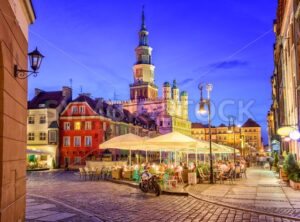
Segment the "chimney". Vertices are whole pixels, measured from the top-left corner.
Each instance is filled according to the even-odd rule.
[[[62,88],[62,95],[66,98],[72,98],[72,89],[70,87],[64,86]]]

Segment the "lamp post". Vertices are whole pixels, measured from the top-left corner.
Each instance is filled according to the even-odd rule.
[[[233,143],[234,151],[234,166],[236,162],[236,157],[235,146],[236,148],[235,139],[235,120],[234,122],[235,118],[233,116],[229,116],[228,119],[229,119],[229,123],[228,132],[231,133],[233,132],[233,136],[234,144]],[[232,118],[232,126],[231,125],[231,121],[230,121]],[[232,127],[232,129],[230,128]]]
[[[211,124],[211,109],[210,92],[212,91],[213,85],[211,84],[206,84],[207,98],[208,99],[203,99],[203,85],[201,84],[199,84],[200,96],[199,109],[199,113],[202,114],[206,114],[207,112],[206,108],[205,110],[205,105],[207,105],[208,111],[208,118],[209,136],[209,144],[210,162],[210,183],[212,184],[214,183],[213,178],[213,168],[212,149],[212,143]]]
[[[242,129],[241,125],[238,125],[240,137],[240,149],[242,153],[243,158],[245,159],[244,143],[244,136],[242,134]]]

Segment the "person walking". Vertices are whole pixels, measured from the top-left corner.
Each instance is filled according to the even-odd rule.
[[[272,168],[274,161],[274,159],[271,155],[268,160],[269,164],[270,170],[272,170]]]

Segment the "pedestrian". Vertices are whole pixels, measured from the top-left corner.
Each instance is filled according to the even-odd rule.
[[[271,155],[268,160],[270,166],[270,170],[272,170],[272,168],[274,161],[274,159]]]

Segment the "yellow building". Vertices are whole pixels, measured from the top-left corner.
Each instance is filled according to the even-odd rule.
[[[211,138],[213,142],[220,144],[228,145],[234,147],[239,148],[242,154],[249,154],[252,152],[258,152],[262,150],[261,133],[261,128],[253,119],[248,119],[241,127],[237,126],[231,127],[222,124],[216,127],[217,126],[211,126]],[[192,123],[192,128],[191,132],[193,137],[200,140],[204,140],[209,141],[209,130],[208,126],[200,123]]]
[[[68,87],[63,87],[61,91],[46,92],[39,89],[35,89],[35,95],[33,99],[28,102],[27,146],[27,151],[29,154],[34,153],[40,153],[39,158],[39,163],[44,167],[53,168],[53,159],[55,164],[59,164],[59,124],[59,115],[63,109],[72,98],[72,90]]]

